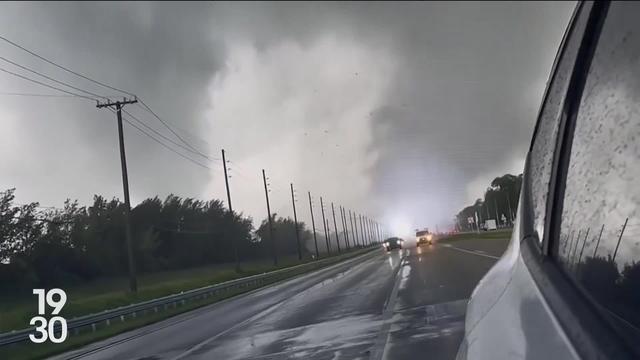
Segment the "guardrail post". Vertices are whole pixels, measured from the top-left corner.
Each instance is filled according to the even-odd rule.
[[[106,319],[106,326],[110,326],[110,319]]]
[[[95,332],[96,331],[96,327],[95,323],[92,323],[91,325],[92,329],[92,332]]]
[[[121,322],[124,322],[124,315],[120,315],[120,318]]]

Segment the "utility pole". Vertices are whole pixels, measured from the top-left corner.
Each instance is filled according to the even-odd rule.
[[[330,230],[329,219],[326,219],[326,223],[325,226],[326,224],[327,233],[328,243],[330,244],[331,239]]]
[[[354,240],[356,247],[359,246],[358,236],[357,231],[357,220],[356,223],[355,231],[354,232],[354,227],[353,222],[354,224],[353,216],[351,210],[349,210],[349,216],[352,230],[352,234],[354,234],[354,236],[355,240]]]
[[[618,250],[623,234],[626,228],[628,222],[628,218],[626,218],[621,230],[619,236],[616,247],[615,248],[614,253],[612,258],[612,262],[615,263],[615,260]]]
[[[500,224],[499,215],[497,204],[497,201],[498,200],[494,199],[494,203],[496,215],[496,222],[499,228]]]
[[[132,99],[123,98],[123,101],[110,101],[102,103],[97,102],[97,108],[115,108],[117,116],[117,122],[119,138],[119,144],[122,176],[125,205],[124,216],[125,230],[125,234],[129,272],[129,288],[132,293],[137,293],[137,282],[136,269],[133,249],[130,219],[130,210],[131,212],[130,201],[128,179],[123,132],[122,117],[122,107],[127,104],[133,104],[138,102],[136,98]]]
[[[228,200],[229,216],[230,220],[233,220],[233,211],[232,207],[228,177],[227,171],[228,171],[226,158],[224,149],[222,149],[222,156],[224,171],[226,191]],[[232,243],[233,247],[234,257],[236,272],[239,272],[240,268],[238,254],[237,243],[235,239],[232,239]]]
[[[301,246],[300,242],[298,224],[296,211],[295,200],[293,185],[294,184],[290,183],[291,192],[293,209],[294,218],[295,226],[295,231],[297,243],[297,247],[298,255],[299,260],[302,260]]]
[[[347,236],[347,240],[349,243],[350,248],[356,247],[355,246],[355,241],[353,231],[353,229],[352,228],[350,233],[349,230],[349,223],[347,220],[347,209],[343,207],[344,217],[345,226],[347,230],[346,231]]]
[[[371,246],[373,243],[373,239],[371,235],[369,224],[369,220],[366,216],[362,219],[364,219],[365,232],[366,231],[369,243]]]
[[[369,245],[365,235],[363,223],[362,215],[358,215],[360,222],[361,232],[363,240],[363,244]]]
[[[348,231],[348,227],[346,221],[346,215],[343,207],[341,206],[340,205],[340,210],[342,223],[344,236],[345,238],[347,250],[348,249],[350,248]]]
[[[274,266],[277,266],[278,263],[276,247],[276,241],[274,236],[272,220],[270,210],[269,198],[268,193],[269,191],[267,187],[266,177],[264,168],[262,170],[263,180],[265,193],[266,201],[268,216],[268,222],[270,238],[271,246],[272,253]]]
[[[338,252],[339,254],[341,251],[339,240],[339,236],[337,226],[335,214],[335,211],[333,202],[331,202],[331,206],[333,217],[334,227],[336,236],[336,240]]]
[[[325,219],[324,209],[323,200],[321,196],[320,198],[321,210],[323,222],[324,231],[325,235],[326,247],[327,251],[327,255],[331,254],[330,253],[329,238],[327,228],[327,223]]]
[[[316,231],[315,226],[315,222],[313,214],[313,209],[310,191],[308,193],[310,210],[312,223],[314,242],[316,255],[316,259],[319,259],[319,253],[317,241]]]
[[[369,233],[371,233],[371,238],[372,238],[374,243],[376,243],[377,242],[376,237],[376,235],[374,231],[373,230],[373,220],[369,219],[367,219],[369,224]]]
[[[373,229],[373,223],[372,219],[368,218],[368,223],[370,235],[373,242],[374,243],[378,242],[377,241],[375,237],[375,235]]]

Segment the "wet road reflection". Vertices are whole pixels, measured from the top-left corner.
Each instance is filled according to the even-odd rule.
[[[154,325],[140,329],[141,335],[121,342],[115,337],[110,345],[91,351],[83,359],[101,360],[106,359],[292,359],[302,358],[306,360],[335,359],[403,360],[426,356],[430,359],[453,359],[462,337],[466,302],[477,282],[494,263],[495,259],[454,250],[438,244],[386,252],[381,248],[355,265],[347,264],[289,281],[197,311],[186,319],[170,324],[157,323],[158,330],[153,330]]]

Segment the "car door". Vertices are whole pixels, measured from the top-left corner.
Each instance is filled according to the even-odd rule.
[[[554,172],[551,182],[544,237],[540,251],[533,247],[523,247],[528,266],[551,310],[581,358],[608,358],[617,359],[640,358],[640,209],[640,90],[640,4],[633,2],[613,2],[595,4],[567,95],[566,115],[560,126],[561,132],[554,162]]]
[[[640,102],[635,96],[639,65],[634,49],[640,42],[635,36],[640,30],[635,28],[640,11],[635,3],[587,3],[579,4],[563,41],[544,97],[526,164],[517,222],[509,248],[503,257],[476,287],[468,306],[464,341],[458,358],[494,359],[499,358],[637,358],[637,331],[633,327],[638,315],[631,309],[640,309],[637,295],[640,285],[635,286],[637,242],[628,239],[624,264],[615,264],[620,241],[613,234],[623,237],[628,218],[634,215],[640,200],[640,195],[629,189],[640,180],[636,133],[640,127],[634,116]],[[608,229],[617,229],[606,239],[594,235],[600,222]],[[604,191],[616,177],[627,180],[617,182],[625,191]],[[598,258],[597,241],[605,241],[607,252]],[[621,202],[628,213],[622,222],[622,214],[612,216]],[[593,196],[594,190],[606,195]],[[605,202],[612,197],[620,201]],[[606,154],[596,155],[605,148]],[[609,207],[601,208],[603,201]],[[626,200],[623,194],[632,196]]]

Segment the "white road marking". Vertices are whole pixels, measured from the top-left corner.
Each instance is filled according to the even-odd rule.
[[[391,293],[385,305],[382,316],[383,324],[377,339],[373,346],[372,351],[369,358],[372,360],[379,360],[383,359],[389,338],[389,331],[391,324],[391,319],[393,314],[401,280],[401,270],[403,266],[409,266],[403,254],[395,274],[395,282]]]
[[[467,253],[474,255],[481,256],[494,259],[498,259],[501,257],[497,256],[491,255],[485,253],[485,252],[478,250],[469,250],[457,247],[450,244],[440,244],[444,247],[446,247],[455,250]]]

